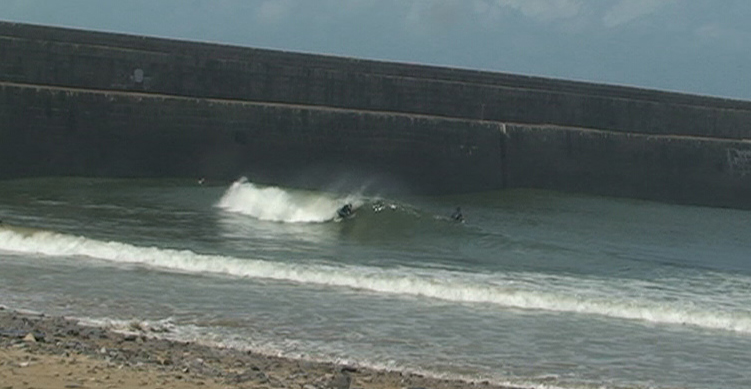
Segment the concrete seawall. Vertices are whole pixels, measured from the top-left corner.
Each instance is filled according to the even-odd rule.
[[[751,142],[751,102],[525,76],[274,51],[0,22],[0,163],[0,178],[57,175],[140,177],[208,177],[232,179],[242,175],[263,181],[308,186],[324,185],[334,177],[436,194],[522,187],[543,188],[694,204],[751,208]]]
[[[742,139],[751,137],[751,102],[747,102],[631,88],[505,74],[334,57],[151,38],[5,23],[0,23],[0,57],[9,59],[0,62],[2,81],[110,90],[142,91],[172,95],[314,105],[532,124],[542,123],[630,132],[703,136]]]
[[[751,208],[751,142],[672,135],[650,135],[547,126],[509,125],[507,129],[507,182],[510,187],[544,188],[564,191],[653,200],[676,203],[728,207]]]
[[[450,187],[472,190],[488,190],[502,187],[500,143],[502,134],[497,123],[435,117],[320,107],[180,97],[138,93],[89,90],[0,83],[0,100],[4,109],[0,110],[0,178],[63,175],[136,177],[203,177],[233,179],[243,175],[267,182],[282,182],[308,186],[348,181],[355,185],[366,184],[412,187],[427,192],[441,192]]]

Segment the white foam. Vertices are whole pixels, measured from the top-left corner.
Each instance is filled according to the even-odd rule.
[[[419,296],[463,303],[485,303],[514,308],[589,314],[657,323],[687,325],[747,333],[751,333],[751,314],[743,303],[751,300],[748,280],[736,281],[732,299],[716,305],[704,295],[709,289],[695,291],[688,287],[675,288],[671,295],[655,295],[658,284],[625,280],[606,280],[524,273],[475,274],[444,270],[407,268],[385,269],[374,267],[287,263],[200,254],[187,250],[162,249],[157,247],[141,247],[118,242],[104,242],[83,237],[38,230],[18,230],[0,227],[0,250],[39,255],[75,257],[80,256],[121,263],[141,264],[174,271],[204,274],[217,274],[241,277],[270,279],[328,286],[353,288],[379,293]],[[717,293],[714,300],[722,300],[722,296]]]
[[[353,202],[352,196],[342,199],[315,193],[296,192],[276,187],[262,187],[254,184],[243,178],[230,185],[216,206],[230,212],[242,214],[266,221],[298,223],[324,222],[332,219],[336,214],[337,209],[347,202]]]
[[[122,333],[137,333],[148,334],[152,336],[156,336],[165,337],[164,334],[176,332],[176,327],[172,318],[169,318],[156,321],[140,320],[136,319],[130,320],[125,320],[105,318],[101,319],[85,317],[87,318],[78,318],[79,324],[91,327],[99,327]]]

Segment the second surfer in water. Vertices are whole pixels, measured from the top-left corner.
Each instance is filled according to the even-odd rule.
[[[455,211],[451,216],[451,219],[458,222],[464,222],[464,218],[460,207],[457,207]]]

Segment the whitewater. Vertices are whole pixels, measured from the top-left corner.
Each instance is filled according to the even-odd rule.
[[[249,182],[244,178],[232,183],[203,184],[181,181],[98,180],[70,178],[3,182],[0,233],[0,305],[74,316],[91,323],[125,323],[135,320],[170,324],[169,337],[204,341],[291,357],[350,362],[363,365],[469,379],[486,379],[520,387],[599,388],[655,387],[740,388],[751,385],[747,368],[751,363],[751,273],[748,212],[529,191],[514,191],[439,198],[380,196],[363,190],[355,193],[295,189]],[[337,221],[336,210],[346,203],[354,204],[355,217]],[[447,216],[460,204],[467,220],[457,224]]]

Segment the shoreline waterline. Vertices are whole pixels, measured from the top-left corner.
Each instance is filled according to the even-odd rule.
[[[452,388],[459,389],[480,387],[492,389],[512,389],[513,387],[494,384],[487,381],[466,381],[454,379],[442,379],[409,372],[372,369],[365,367],[271,356],[258,353],[197,343],[165,339],[134,323],[130,331],[125,333],[101,327],[88,326],[75,319],[0,306],[0,377],[7,385],[24,383],[32,388],[49,386],[84,387],[105,385],[112,388],[129,388],[155,385],[168,388],[187,387],[218,388],[222,387],[253,388],[271,387],[288,388],[326,388],[345,389],[350,387],[368,389],[403,388]],[[53,372],[56,374],[36,374],[40,371]]]

